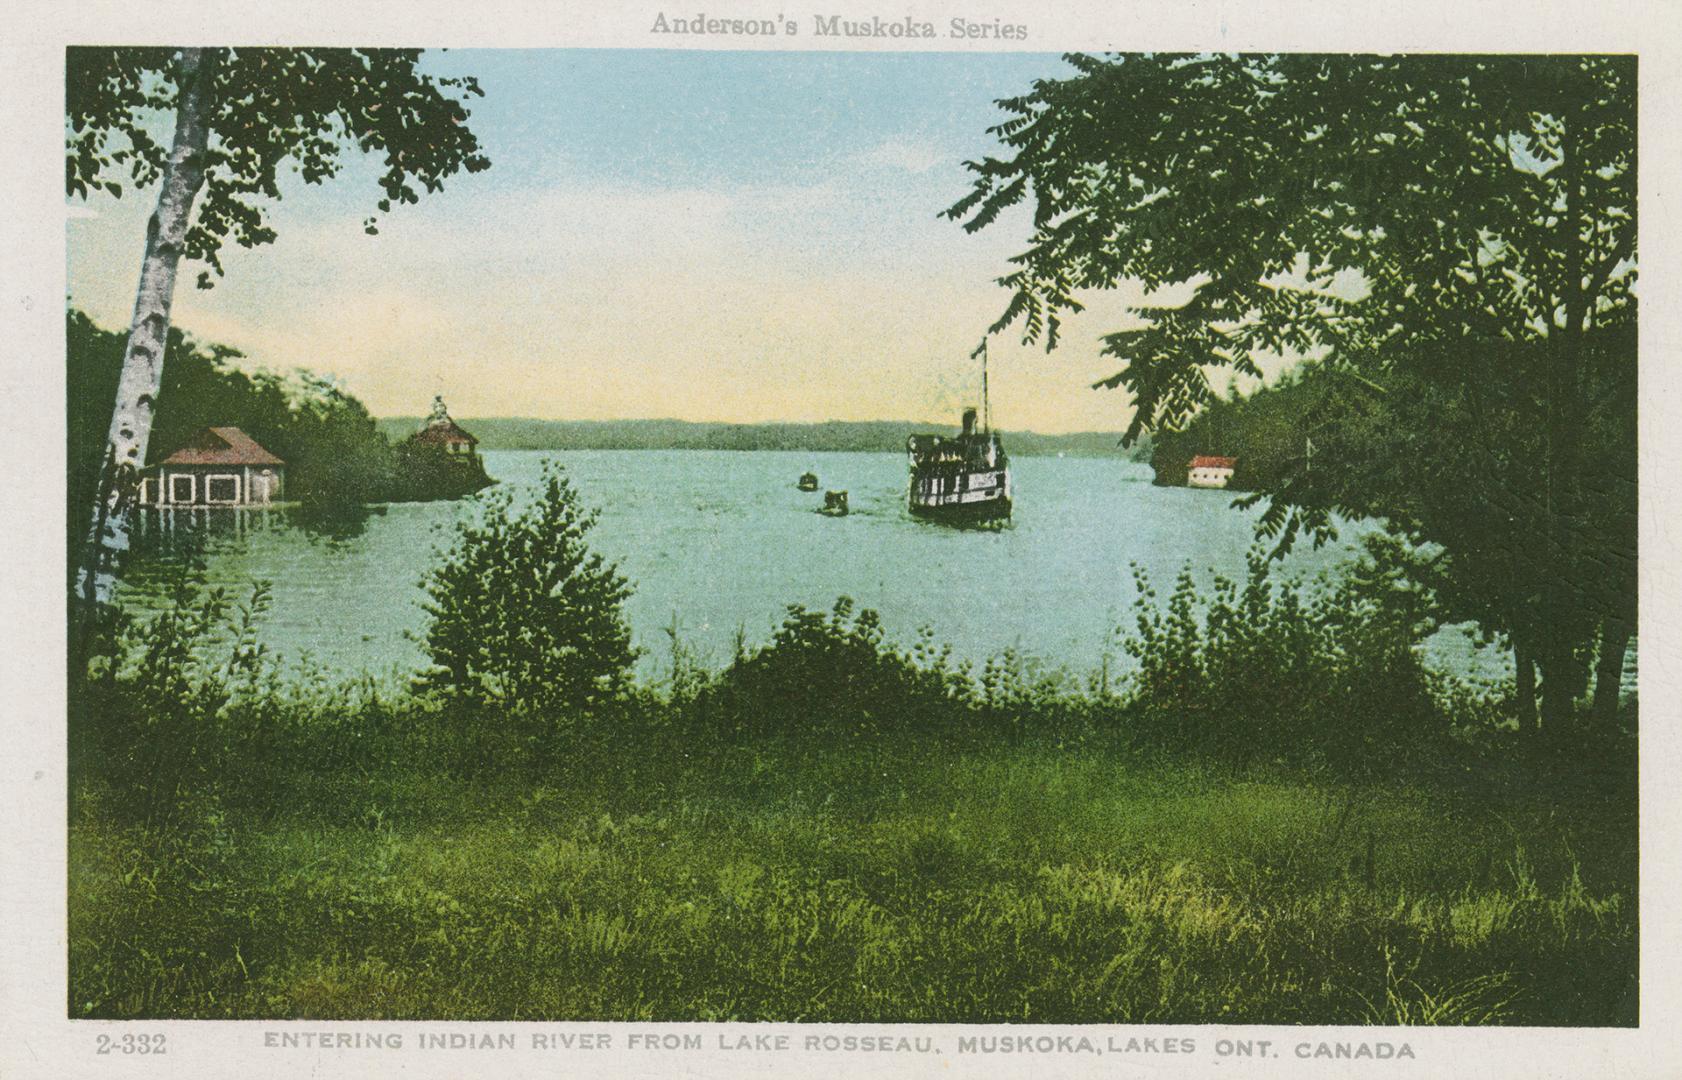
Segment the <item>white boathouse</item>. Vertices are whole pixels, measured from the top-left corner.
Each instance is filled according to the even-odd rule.
[[[207,427],[157,465],[147,470],[140,483],[140,502],[147,506],[263,506],[282,499],[285,463],[236,426]]]
[[[1236,458],[1228,457],[1199,455],[1193,457],[1188,465],[1188,486],[1207,488],[1226,488],[1235,472]]]

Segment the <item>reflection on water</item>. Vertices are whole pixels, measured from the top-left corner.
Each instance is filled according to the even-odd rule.
[[[385,507],[356,505],[304,505],[289,511],[288,524],[314,536],[333,541],[350,541],[362,536],[366,532],[370,520],[385,513]]]
[[[298,530],[312,536],[341,541],[353,540],[365,534],[370,519],[385,512],[385,506],[301,504],[277,507],[143,507],[136,512],[136,525],[132,541],[136,553],[144,559],[178,559],[226,546],[223,541],[238,542],[251,532],[278,528]]]
[[[1136,596],[1129,564],[1138,563],[1161,590],[1187,565],[1206,586],[1214,572],[1241,578],[1257,513],[1233,509],[1229,492],[1153,487],[1149,467],[1116,459],[1023,458],[1016,462],[1017,505],[1012,523],[1001,530],[955,530],[911,518],[904,507],[905,463],[901,454],[694,451],[487,452],[486,468],[520,499],[530,493],[545,459],[562,462],[585,501],[602,511],[591,544],[621,567],[636,589],[626,606],[645,677],[658,677],[668,655],[664,630],[675,623],[686,644],[716,666],[728,660],[738,630],[751,642],[764,641],[792,602],[826,610],[842,594],[879,611],[888,630],[904,642],[925,626],[959,658],[978,662],[1010,646],[1082,673],[1097,669]],[[121,600],[140,611],[156,607],[182,573],[239,594],[255,579],[273,582],[273,606],[262,633],[275,652],[333,676],[402,676],[420,665],[421,579],[466,503],[394,504],[337,514],[291,508],[149,511],[141,524]],[[1437,665],[1489,675],[1501,675],[1505,659],[1497,650],[1479,651],[1457,630],[1431,640],[1427,650]],[[1283,565],[1285,576],[1310,577],[1347,558],[1366,525],[1345,525],[1338,541],[1317,552],[1305,544]],[[820,515],[822,494],[798,491],[795,480],[812,468],[828,487],[850,490],[851,513],[843,518]]]

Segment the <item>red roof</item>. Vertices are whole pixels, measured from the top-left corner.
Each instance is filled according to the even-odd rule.
[[[1193,457],[1188,467],[1193,469],[1202,468],[1235,469],[1236,459],[1232,457],[1198,455]]]
[[[285,463],[268,451],[237,427],[223,426],[205,428],[186,444],[163,461],[167,465],[244,465],[277,466]]]
[[[447,418],[432,421],[424,428],[411,437],[418,442],[427,443],[465,443],[476,446],[477,439],[456,424],[453,420]]]

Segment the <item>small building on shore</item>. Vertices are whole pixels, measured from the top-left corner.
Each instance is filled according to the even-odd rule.
[[[447,461],[469,466],[477,465],[477,439],[454,421],[450,416],[441,395],[435,397],[431,413],[425,426],[409,438],[413,445],[434,451]]]
[[[478,440],[450,417],[442,396],[434,399],[431,413],[423,427],[397,445],[399,493],[396,497],[401,501],[424,501],[458,498],[484,488],[493,482],[487,474],[477,449]]]
[[[184,506],[263,506],[283,499],[285,463],[236,426],[220,426],[205,428],[141,476],[140,504],[159,507]]]
[[[1189,461],[1187,482],[1188,486],[1206,488],[1226,488],[1235,472],[1236,459],[1231,457],[1196,455]]]

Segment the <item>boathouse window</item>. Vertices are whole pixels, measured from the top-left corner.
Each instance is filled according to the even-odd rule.
[[[238,482],[236,477],[231,476],[211,476],[206,479],[206,487],[205,502],[213,502],[232,503],[238,501]]]
[[[139,490],[139,502],[142,504],[152,504],[155,500],[155,481],[149,478],[141,479]]]
[[[190,503],[194,501],[196,487],[195,478],[191,475],[176,474],[169,477],[169,494],[171,503]]]

